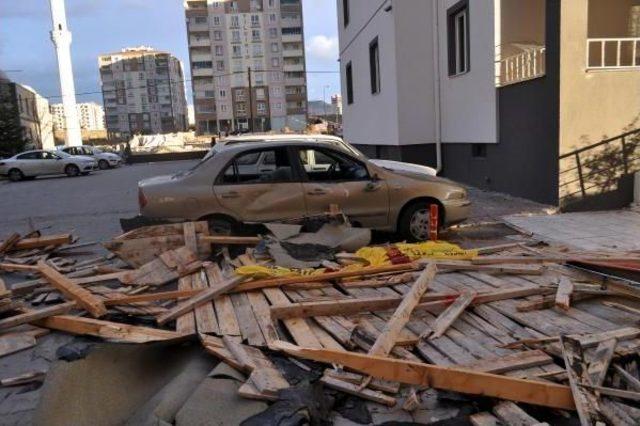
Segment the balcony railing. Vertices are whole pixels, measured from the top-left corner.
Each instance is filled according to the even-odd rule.
[[[624,38],[591,38],[587,39],[586,62],[588,69],[640,69],[640,37],[626,37]]]
[[[544,76],[546,71],[546,46],[536,46],[528,48],[520,53],[503,58],[497,62],[496,85],[499,87],[514,84]]]

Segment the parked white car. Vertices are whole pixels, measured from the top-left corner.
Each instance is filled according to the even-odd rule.
[[[16,182],[25,179],[34,178],[38,176],[64,174],[71,177],[77,176],[81,174],[85,175],[98,168],[96,160],[92,157],[80,156],[73,156],[61,151],[32,150],[18,154],[8,159],[0,160],[0,174],[8,177],[11,181]]]
[[[117,154],[105,152],[95,147],[82,145],[84,146],[70,147],[64,147],[59,149],[67,154],[93,157],[97,162],[99,169],[103,170],[120,166],[122,163],[122,158]]]

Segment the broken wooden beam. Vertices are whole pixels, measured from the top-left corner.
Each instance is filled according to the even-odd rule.
[[[420,336],[420,338],[429,338],[430,340],[438,338],[445,334],[447,330],[457,319],[473,301],[477,294],[475,291],[466,290],[437,317],[433,325],[431,330],[427,329]]]
[[[471,370],[495,374],[502,374],[511,371],[546,365],[553,363],[553,358],[541,350],[531,350],[513,353],[501,357],[479,360],[471,364],[462,365],[461,367]]]
[[[284,342],[275,342],[271,347],[294,356],[326,363],[340,365],[382,379],[401,382],[406,384],[427,386],[437,389],[446,390],[473,395],[481,395],[554,408],[574,410],[575,406],[570,388],[566,386],[555,384],[472,371],[455,367],[446,367],[410,361],[371,356],[359,353],[318,349],[303,348]]]
[[[41,260],[37,263],[39,271],[48,282],[67,297],[76,301],[80,307],[86,310],[92,315],[97,318],[106,315],[107,310],[103,302],[97,297],[87,290],[79,286],[47,264],[46,262]]]
[[[249,237],[227,236],[199,236],[198,239],[199,242],[204,242],[216,245],[255,245],[259,244],[262,239],[259,237]]]
[[[1,255],[11,250],[16,244],[20,239],[20,234],[16,233],[13,233],[3,241],[0,244],[0,255]]]
[[[571,296],[574,290],[574,286],[572,281],[568,278],[562,275],[559,279],[557,291],[555,299],[555,306],[567,311],[570,307]]]
[[[588,365],[587,373],[593,386],[602,386],[612,359],[615,353],[615,349],[617,344],[617,339],[614,337],[600,343],[597,347]]]
[[[38,248],[43,248],[51,246],[56,246],[65,244],[69,244],[72,242],[73,238],[71,234],[61,234],[57,235],[44,236],[35,238],[24,238],[17,242],[12,246],[13,250],[24,250]]]
[[[56,305],[55,305],[41,309],[33,310],[27,310],[20,314],[1,319],[0,322],[0,330],[12,328],[24,324],[30,323],[36,320],[42,319],[50,316],[64,314],[76,307],[76,302],[68,302]]]

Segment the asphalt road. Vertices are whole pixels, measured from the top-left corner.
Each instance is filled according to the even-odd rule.
[[[97,171],[88,176],[80,176],[75,178],[61,177],[47,177],[15,183],[0,180],[0,240],[14,231],[23,234],[29,231],[29,221],[45,234],[73,232],[82,242],[103,241],[121,233],[119,219],[123,217],[132,217],[138,214],[137,182],[142,179],[154,176],[173,173],[190,167],[197,161],[174,161],[131,165],[104,171]]]

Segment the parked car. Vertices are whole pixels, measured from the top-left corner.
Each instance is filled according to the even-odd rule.
[[[82,145],[84,146],[68,147],[62,147],[60,150],[68,154],[86,156],[95,158],[97,162],[99,169],[103,170],[120,166],[123,162],[122,158],[117,154],[105,152],[95,147]]]
[[[456,183],[424,173],[405,171],[392,171],[375,164],[354,149],[349,149],[341,140],[313,139],[287,135],[259,141],[228,142],[217,144],[199,163],[189,170],[170,176],[160,176],[139,182],[139,202],[141,215],[148,218],[171,220],[208,220],[216,233],[228,233],[240,224],[281,220],[326,212],[330,204],[338,204],[354,224],[379,230],[398,232],[409,240],[425,240],[428,236],[429,206],[436,203],[439,207],[439,224],[450,225],[463,221],[469,216],[470,204],[466,190]]]
[[[48,175],[65,174],[71,177],[77,176],[81,174],[85,175],[98,168],[97,163],[93,158],[84,156],[73,156],[61,151],[32,150],[21,153],[7,159],[0,161],[0,175],[6,176],[13,182],[44,175]]]

